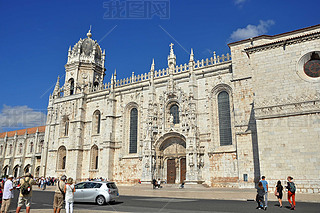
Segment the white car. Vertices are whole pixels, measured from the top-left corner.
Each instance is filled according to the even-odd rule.
[[[81,182],[75,185],[74,201],[77,202],[94,202],[100,205],[111,202],[114,202],[117,197],[119,197],[119,194],[118,189],[115,183],[114,182],[94,181],[88,181],[84,182]]]

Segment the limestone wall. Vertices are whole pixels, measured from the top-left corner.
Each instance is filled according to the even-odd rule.
[[[266,176],[271,186],[274,186],[278,180],[285,181],[288,176],[292,176],[297,186],[298,192],[319,192],[320,184],[319,185],[320,169],[320,154],[319,156],[320,149],[319,145],[320,133],[320,114],[310,114],[308,115],[304,115],[271,119],[259,120],[257,121],[259,133],[258,137],[259,141],[259,152],[260,158],[261,174]]]

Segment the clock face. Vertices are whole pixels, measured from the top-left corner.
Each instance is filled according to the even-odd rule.
[[[313,78],[320,77],[320,60],[316,59],[317,60],[309,60],[309,61],[305,63],[304,67],[304,71],[307,76],[308,74],[308,76]]]

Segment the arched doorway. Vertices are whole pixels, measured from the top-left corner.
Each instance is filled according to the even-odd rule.
[[[168,133],[163,136],[157,141],[156,154],[156,163],[155,174],[156,178],[166,179],[168,184],[182,183],[186,178],[186,146],[185,137],[179,133],[171,132],[173,133]]]

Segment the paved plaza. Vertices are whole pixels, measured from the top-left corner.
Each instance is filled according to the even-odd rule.
[[[166,212],[170,213],[213,212],[260,212],[256,209],[256,203],[254,200],[256,193],[256,189],[221,188],[208,188],[197,186],[187,186],[183,189],[179,189],[177,185],[166,185],[162,188],[153,190],[151,185],[122,186],[118,186],[120,192],[120,196],[116,203],[111,205],[107,204],[102,207],[92,203],[75,203],[74,210],[75,213],[85,213],[90,211],[90,213],[111,212]],[[32,206],[31,212],[38,213],[45,213],[53,212],[52,208],[52,204],[54,192],[54,187],[49,187],[44,191],[40,190],[36,187],[34,187]],[[297,205],[296,212],[319,212],[320,204],[320,194],[305,194],[299,193],[296,195]],[[269,192],[269,202],[267,212],[289,212],[286,194],[284,195],[283,204],[284,208],[280,209],[272,193]],[[16,197],[10,208],[10,213],[13,213],[16,207]],[[65,212],[65,210],[60,212]]]

